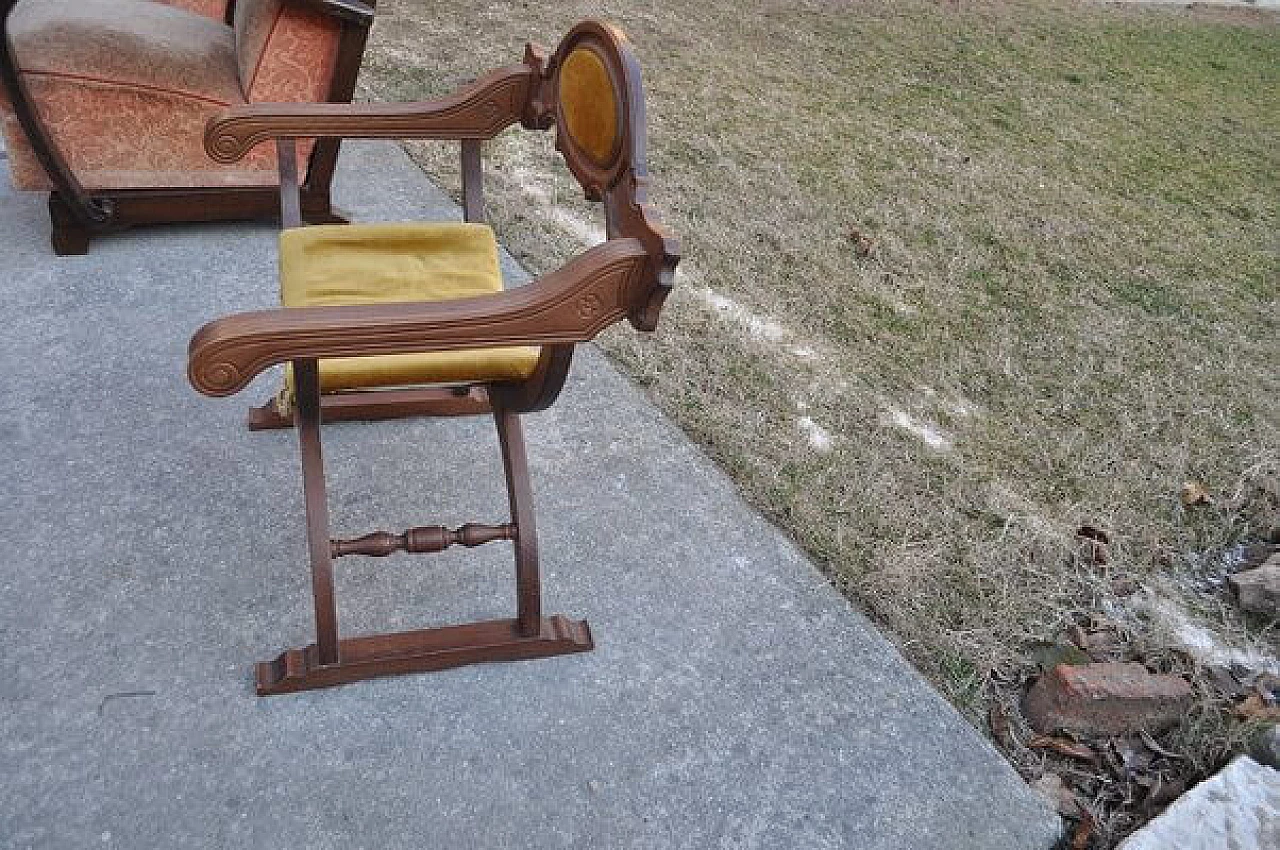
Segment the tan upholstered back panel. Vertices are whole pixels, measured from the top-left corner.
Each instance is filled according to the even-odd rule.
[[[563,120],[563,127],[576,147],[589,157],[597,166],[606,167],[614,160],[620,140],[618,97],[604,62],[596,52],[586,47],[577,47],[566,57],[560,70],[559,87],[560,112]]]

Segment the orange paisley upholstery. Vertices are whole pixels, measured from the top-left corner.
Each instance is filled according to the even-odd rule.
[[[188,0],[22,0],[9,17],[9,34],[16,63],[53,142],[81,183],[89,189],[220,186],[272,186],[276,181],[274,152],[266,145],[232,167],[216,164],[204,153],[202,137],[207,119],[227,106],[252,101],[321,101],[327,98],[337,52],[339,25],[335,20],[278,0],[238,0],[234,27],[207,13],[215,4]],[[0,105],[0,127],[5,134],[12,180],[19,189],[48,190],[50,185],[6,99]]]

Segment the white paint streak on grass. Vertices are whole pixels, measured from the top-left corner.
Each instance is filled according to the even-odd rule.
[[[504,175],[530,199],[549,208],[546,212],[551,221],[585,247],[593,246],[606,240],[605,228],[599,224],[587,220],[573,213],[556,203],[553,183],[545,177],[525,168],[516,166],[505,170]],[[552,185],[550,189],[544,184]]]
[[[751,337],[773,343],[778,343],[789,336],[789,332],[780,324],[770,319],[758,316],[739,303],[714,291],[708,287],[704,287],[698,292],[706,303],[714,310],[744,328]]]
[[[969,418],[978,412],[976,406],[962,397],[956,396],[941,397],[937,390],[930,386],[924,385],[917,388],[921,394],[932,402],[938,404],[949,413],[959,418]]]
[[[808,416],[802,416],[797,421],[797,425],[806,436],[811,447],[816,451],[823,454],[828,453],[832,450],[834,442],[832,435],[825,429]]]
[[[929,447],[937,451],[947,451],[951,449],[953,444],[951,440],[930,424],[917,419],[899,409],[891,407],[889,410],[890,420],[894,425],[912,434],[920,439]]]
[[[1141,604],[1157,624],[1169,633],[1172,638],[1202,663],[1226,667],[1240,665],[1251,671],[1280,675],[1280,659],[1256,647],[1240,648],[1228,645],[1221,637],[1209,629],[1193,622],[1177,604],[1169,600],[1152,595]]]
[[[596,245],[606,240],[606,232],[603,227],[588,221],[557,204],[553,184],[548,188],[546,179],[528,169],[517,166],[506,170],[504,175],[530,199],[549,208],[546,213],[550,220],[584,246]],[[785,327],[771,319],[759,316],[732,299],[716,292],[708,286],[702,285],[695,290],[706,304],[744,329],[751,338],[777,344],[793,336]],[[684,261],[676,268],[677,280],[686,285],[701,278],[688,262]],[[787,352],[802,360],[811,360],[818,356],[814,349],[805,345],[799,344],[785,348]]]
[[[559,207],[552,207],[548,212],[549,216],[553,222],[567,232],[586,247],[596,245],[606,240],[606,232],[602,226],[586,221]]]

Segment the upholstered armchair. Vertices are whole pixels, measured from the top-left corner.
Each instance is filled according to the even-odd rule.
[[[298,427],[318,640],[257,665],[257,689],[263,696],[321,687],[377,676],[586,651],[594,646],[587,622],[542,612],[537,535],[520,417],[554,404],[566,379],[574,347],[624,319],[640,331],[654,330],[681,253],[648,200],[644,99],[638,63],[625,37],[613,27],[587,20],[572,29],[552,55],[530,46],[523,63],[496,69],[448,98],[418,103],[330,105],[253,105],[231,108],[210,122],[205,142],[211,156],[232,163],[264,140],[277,140],[284,230],[280,239],[281,309],[228,315],[204,326],[190,341],[189,378],[197,390],[212,397],[235,394],[271,365],[287,366],[282,402],[254,420],[256,427]],[[383,531],[348,540],[331,540],[320,434],[322,421],[418,416],[491,415],[497,428],[509,498],[510,517],[494,524],[416,527],[399,534]],[[465,221],[300,227],[293,175],[295,138],[431,138],[460,141]],[[514,547],[515,617],[388,634],[339,638],[332,561],[347,556],[384,557],[400,551],[423,554],[506,541]],[[485,223],[480,144],[515,123],[531,130],[554,130],[557,147],[589,200],[599,203],[608,238],[519,289],[504,290],[494,234]]]
[[[236,165],[223,165],[206,156],[202,144],[205,123],[224,108],[256,102],[347,102],[351,97],[373,12],[371,0],[0,0],[0,123],[6,139],[11,177],[17,189],[48,192],[53,248],[59,254],[84,254],[92,237],[137,224],[263,218],[278,216],[277,172],[271,151],[254,151]],[[306,147],[302,167],[302,214],[310,222],[334,221],[328,194],[340,142],[331,138]]]

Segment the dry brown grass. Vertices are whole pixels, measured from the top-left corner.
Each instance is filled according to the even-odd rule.
[[[687,249],[682,279],[657,335],[611,334],[603,345],[653,398],[731,472],[748,498],[794,534],[847,594],[886,627],[913,661],[975,722],[984,715],[994,671],[1016,668],[1027,642],[1052,636],[1082,614],[1106,608],[1146,622],[1114,588],[1128,578],[1175,598],[1238,640],[1278,648],[1268,624],[1246,621],[1190,579],[1280,519],[1280,313],[1277,296],[1277,200],[1280,196],[1280,40],[1274,16],[1222,21],[1185,11],[1046,2],[851,2],[674,4],[384,1],[362,83],[370,98],[409,99],[441,94],[481,69],[517,60],[528,37],[548,45],[581,16],[602,16],[627,30],[645,67],[656,201]],[[545,137],[510,134],[488,145],[489,189],[499,233],[533,270],[549,268],[580,248],[597,219],[564,175],[545,179],[554,158]],[[1084,522],[1107,529],[1114,539],[1106,566],[1081,558],[1075,531]],[[457,185],[453,150],[415,148],[417,160],[449,186]],[[1187,480],[1202,481],[1218,498],[1212,506],[1184,509],[1177,494]],[[1221,759],[1229,734],[1201,739],[1205,764]]]

